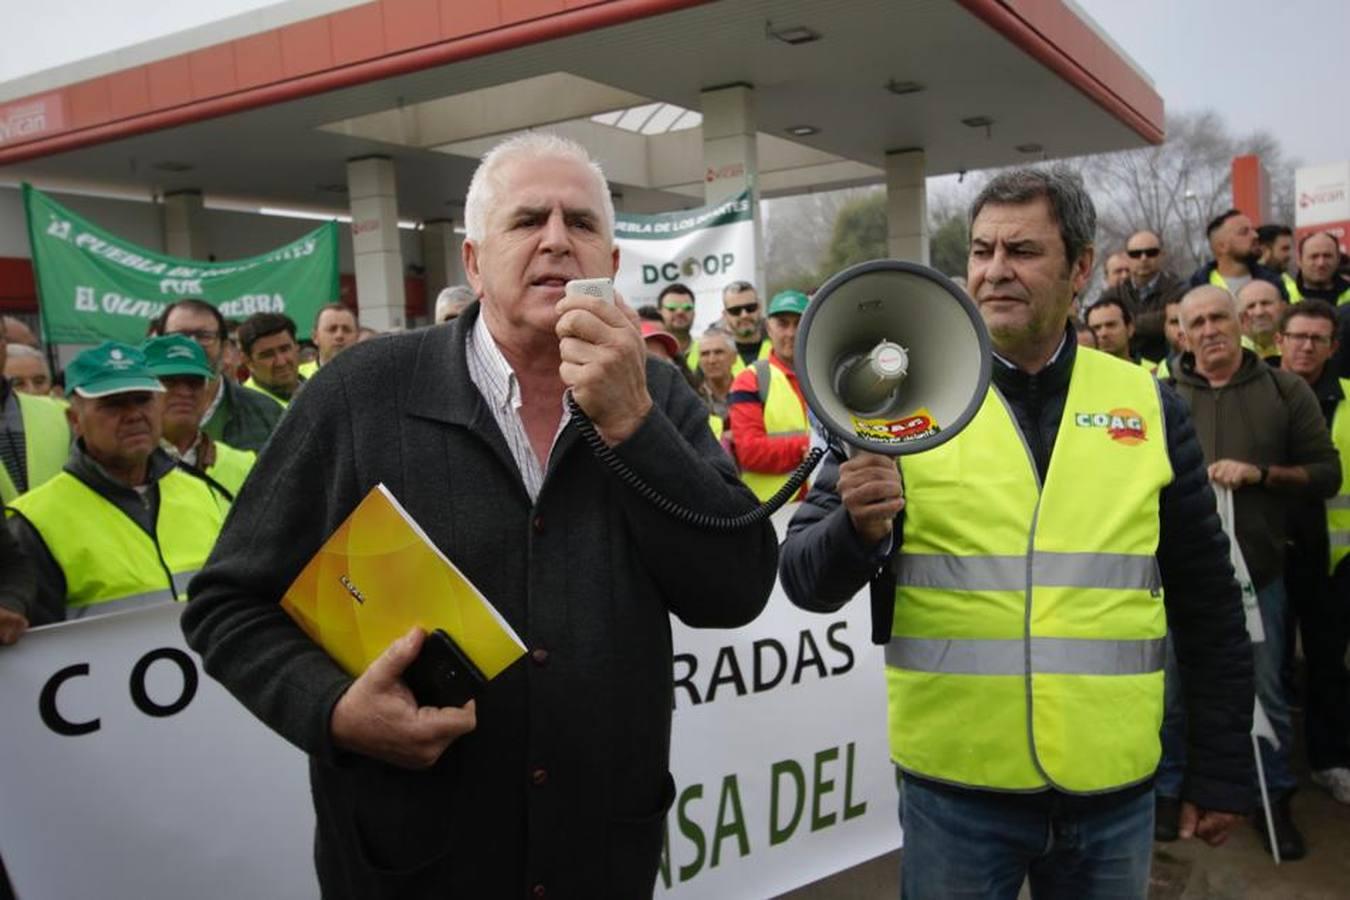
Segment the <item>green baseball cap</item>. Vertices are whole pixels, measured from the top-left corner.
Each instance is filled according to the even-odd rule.
[[[145,356],[147,366],[151,373],[157,377],[180,375],[197,376],[210,379],[214,374],[204,350],[196,341],[181,334],[172,334],[148,339],[141,348]]]
[[[787,313],[801,315],[806,311],[810,301],[806,294],[800,291],[792,290],[786,290],[778,293],[772,298],[767,310],[767,316]]]
[[[84,351],[75,357],[65,369],[66,397],[76,394],[82,397],[95,398],[129,392],[162,392],[164,388],[147,366],[145,356],[140,349],[123,343],[107,341],[95,347]]]

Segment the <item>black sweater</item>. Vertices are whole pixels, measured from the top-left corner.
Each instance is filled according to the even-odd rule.
[[[1158,562],[1165,591],[1166,612],[1181,671],[1188,717],[1188,774],[1183,796],[1205,809],[1240,811],[1247,809],[1254,775],[1249,735],[1253,702],[1252,660],[1239,594],[1200,447],[1184,404],[1165,384],[1161,389],[1168,450],[1175,480],[1161,491]],[[829,459],[792,522],[781,552],[781,578],[792,602],[814,612],[836,610],[872,581],[873,640],[882,644],[890,639],[895,587],[883,548],[862,547],[836,491],[837,463]],[[1060,424],[1077,347],[1070,334],[1057,359],[1034,376],[994,361],[993,384],[1008,401],[1044,480]],[[895,548],[903,541],[903,513],[896,524]]]

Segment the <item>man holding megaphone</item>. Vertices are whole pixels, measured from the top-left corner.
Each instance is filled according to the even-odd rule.
[[[901,893],[909,900],[971,895],[1014,899],[1027,879],[1034,898],[1146,897],[1154,817],[1152,779],[1160,755],[1164,646],[1169,627],[1181,667],[1192,728],[1182,833],[1218,845],[1250,803],[1253,768],[1248,736],[1253,699],[1251,659],[1238,592],[1199,445],[1182,401],[1139,367],[1077,345],[1068,322],[1070,306],[1092,273],[1095,210],[1078,177],[1059,169],[1010,171],[994,178],[972,204],[968,282],[992,341],[992,381],[958,435],[903,460],[861,451],[841,465],[828,462],[792,523],[783,550],[781,575],[794,603],[809,609],[832,612],[871,582],[874,641],[885,644],[891,754],[903,777],[901,816],[906,841]],[[937,361],[949,371],[929,382],[957,381],[962,369],[983,364],[954,353]],[[799,376],[812,383],[811,355],[798,351]],[[874,303],[903,304],[906,297],[884,297]]]

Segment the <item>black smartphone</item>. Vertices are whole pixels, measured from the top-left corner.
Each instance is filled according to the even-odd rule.
[[[427,634],[418,657],[404,671],[402,678],[411,690],[419,705],[437,707],[461,707],[480,692],[487,682],[482,673],[449,635],[443,629],[435,629]]]

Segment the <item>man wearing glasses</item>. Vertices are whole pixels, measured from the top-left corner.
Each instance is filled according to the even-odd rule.
[[[1281,318],[1276,339],[1281,351],[1281,368],[1303,379],[1313,390],[1342,461],[1342,478],[1339,495],[1324,503],[1316,500],[1293,503],[1289,519],[1289,553],[1284,582],[1299,625],[1307,668],[1304,726],[1307,752],[1313,781],[1330,791],[1337,801],[1350,805],[1350,680],[1344,661],[1348,640],[1347,620],[1341,610],[1350,591],[1350,485],[1350,404],[1346,400],[1350,382],[1340,380],[1330,362],[1337,349],[1337,317],[1332,305],[1322,300],[1312,299],[1288,306]]]
[[[660,292],[657,302],[661,318],[665,328],[675,339],[678,346],[677,365],[681,358],[691,371],[696,371],[699,357],[698,342],[691,339],[691,330],[695,316],[695,295],[686,285],[677,282],[667,286]]]
[[[1099,300],[1118,299],[1130,310],[1136,327],[1131,349],[1141,358],[1152,360],[1164,360],[1169,352],[1164,333],[1165,305],[1169,298],[1179,297],[1185,286],[1180,279],[1165,269],[1166,254],[1157,235],[1150,231],[1138,231],[1129,237],[1124,251],[1128,260],[1129,276],[1124,282],[1103,292]]]
[[[153,335],[181,334],[194,340],[201,346],[216,376],[207,385],[208,402],[202,420],[202,429],[211,439],[241,450],[259,451],[284,411],[282,407],[258,392],[248,390],[220,374],[227,332],[227,323],[217,308],[199,299],[184,299],[169,305],[151,329]]]
[[[733,281],[723,289],[723,322],[727,330],[732,334],[737,346],[737,357],[733,361],[732,373],[734,377],[757,360],[768,360],[773,348],[772,342],[764,335],[764,321],[758,296],[755,287],[746,281]]]

